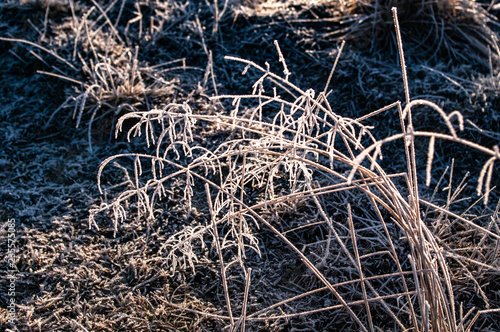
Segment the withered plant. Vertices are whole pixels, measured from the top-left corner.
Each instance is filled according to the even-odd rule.
[[[346,40],[373,54],[385,54],[389,51],[397,52],[391,8],[397,6],[405,44],[411,46],[408,57],[426,63],[430,61],[437,62],[444,58],[474,65],[481,64],[485,70],[490,68],[490,61],[498,63],[500,56],[497,34],[493,31],[498,24],[497,18],[490,12],[494,3],[489,1],[457,0],[348,0],[332,1],[322,0],[313,2],[300,0],[284,2],[273,0],[266,0],[242,4],[238,12],[247,17],[260,17],[273,16],[278,20],[273,24],[300,25],[304,24],[315,25],[316,29],[302,31],[314,40],[314,35],[321,31],[322,41],[329,40],[333,41]]]
[[[161,248],[171,276],[190,269],[194,271],[212,258],[219,276],[219,313],[206,312],[184,303],[170,302],[171,306],[206,317],[224,321],[231,330],[243,330],[260,322],[286,321],[294,317],[314,315],[327,312],[338,321],[359,330],[465,331],[471,329],[480,312],[463,312],[456,304],[450,260],[467,260],[460,251],[442,250],[446,244],[432,228],[423,213],[424,207],[433,207],[468,231],[481,234],[484,240],[499,243],[498,221],[494,221],[495,229],[483,227],[421,198],[415,142],[423,139],[428,145],[426,184],[431,185],[435,140],[446,140],[483,153],[489,157],[479,172],[477,192],[486,204],[490,195],[494,164],[500,157],[498,145],[490,149],[460,137],[456,128],[463,130],[463,117],[458,111],[448,113],[432,101],[410,98],[401,38],[395,8],[393,10],[405,95],[404,102],[397,101],[360,118],[347,118],[339,114],[328,101],[330,81],[336,66],[336,61],[323,91],[303,90],[289,80],[290,72],[277,42],[276,47],[283,70],[282,76],[273,72],[268,64],[261,66],[251,61],[235,57],[225,57],[244,65],[243,75],[251,69],[261,74],[247,95],[224,95],[212,97],[213,102],[232,100],[231,109],[215,114],[198,114],[187,104],[171,103],[161,109],[129,112],[120,118],[117,125],[117,133],[129,122],[128,137],[142,136],[156,153],[131,153],[115,155],[106,159],[99,168],[98,183],[101,192],[113,197],[91,211],[90,226],[97,227],[96,215],[108,211],[116,229],[131,218],[130,209],[134,206],[137,215],[149,222],[161,217],[162,201],[168,198],[170,185],[182,183],[186,210],[198,220],[172,232]],[[289,286],[296,287],[297,296],[257,304],[254,294],[266,291],[256,289],[255,275],[260,264],[272,264],[264,258],[279,247],[297,260],[295,267],[300,273]],[[377,138],[376,129],[363,123],[368,118],[392,109],[398,112],[402,133],[383,138]],[[438,113],[449,132],[421,131],[412,120],[412,112],[423,107]],[[198,140],[197,131],[204,126],[215,126],[225,135],[211,148],[203,147]],[[380,162],[384,152],[386,159],[393,153],[405,154],[406,166],[400,173],[387,173]],[[101,181],[103,170],[114,166],[124,174],[124,182],[105,186]],[[276,248],[262,241],[266,231],[279,240]],[[386,153],[383,148],[390,142],[399,142],[400,150]],[[493,263],[479,262],[486,270],[499,271]],[[280,262],[283,273],[288,262]],[[295,236],[299,231],[311,236]],[[208,213],[200,216],[199,209]]]

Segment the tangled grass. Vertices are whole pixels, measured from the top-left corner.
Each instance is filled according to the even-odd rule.
[[[0,27],[3,69],[0,132],[5,138],[0,163],[3,167],[0,216],[17,218],[18,325],[19,330],[269,330],[498,330],[500,274],[498,264],[499,217],[498,190],[498,113],[497,24],[489,9],[499,6],[470,1],[213,1],[10,0],[0,6]],[[403,57],[402,43],[390,10],[397,4],[407,52]],[[99,205],[93,169],[103,159],[98,178],[103,203]],[[5,294],[0,293],[0,325],[6,324]],[[394,64],[398,54],[385,58],[390,49],[399,52],[402,72]],[[100,140],[100,136],[111,136],[117,122],[118,141]],[[474,183],[477,200],[471,203],[468,182]],[[88,145],[82,132],[69,127],[88,126]],[[65,114],[75,120],[66,128],[61,121]],[[346,38],[350,44],[336,49],[336,41]],[[447,155],[457,158],[447,169]],[[58,105],[51,109],[44,101],[49,99]],[[335,60],[328,80],[324,74]],[[397,101],[402,85],[406,96]],[[479,75],[478,64],[489,70]],[[455,62],[464,69],[451,70]],[[403,84],[394,83],[403,73]],[[404,65],[409,58],[409,76]],[[88,206],[92,208],[87,228]],[[459,175],[467,167],[473,172]],[[279,65],[283,74],[273,71]]]
[[[179,75],[168,75],[172,72],[182,72],[183,81],[193,84],[193,70],[199,71],[199,68],[186,66],[186,58],[180,58],[167,61],[151,66],[139,60],[140,46],[130,47],[130,40],[143,38],[155,42],[157,26],[151,25],[148,30],[143,31],[143,18],[139,6],[133,17],[128,20],[125,27],[118,27],[123,15],[127,15],[124,2],[118,7],[115,2],[104,9],[93,0],[91,8],[68,1],[50,1],[14,1],[3,6],[36,8],[45,12],[44,16],[46,29],[40,38],[59,47],[50,49],[28,40],[18,38],[0,37],[0,41],[4,41],[22,44],[40,51],[41,55],[31,51],[29,52],[45,63],[51,70],[38,70],[38,73],[57,78],[72,84],[72,91],[66,92],[67,98],[61,106],[52,112],[44,127],[49,128],[55,116],[63,110],[72,110],[72,117],[76,122],[77,129],[81,124],[87,124],[89,148],[92,152],[92,134],[107,132],[111,138],[117,117],[126,112],[133,112],[151,108],[152,104],[161,105],[172,101],[171,96],[181,95]],[[167,19],[175,20],[175,11],[179,9],[173,5],[154,2],[148,3],[164,19],[156,23],[160,26],[170,23]],[[71,20],[67,20],[55,28],[57,37],[51,36],[48,29],[49,14],[61,12],[71,12]],[[116,17],[112,23],[111,13],[116,11]],[[82,16],[74,14],[77,9],[83,12]],[[92,128],[95,123],[98,128]]]
[[[335,70],[336,62],[323,91],[303,90],[289,80],[290,72],[277,42],[275,44],[283,70],[283,77],[249,60],[233,57],[225,58],[245,65],[243,74],[255,69],[260,75],[249,94],[213,96],[212,101],[232,100],[232,110],[215,114],[196,114],[188,104],[168,104],[165,108],[127,113],[118,120],[117,133],[128,121],[133,123],[127,133],[129,138],[140,136],[156,149],[154,154],[140,153],[119,154],[108,158],[101,164],[98,177],[101,193],[113,194],[113,200],[91,210],[90,226],[97,227],[96,214],[109,211],[116,229],[130,218],[127,213],[132,205],[149,223],[159,218],[161,205],[173,183],[182,183],[187,211],[205,210],[209,213],[196,224],[192,223],[171,233],[161,248],[171,275],[189,269],[194,271],[210,256],[216,262],[219,277],[221,314],[215,315],[179,302],[170,305],[207,317],[222,320],[230,330],[243,330],[261,321],[272,322],[327,312],[341,321],[349,321],[351,328],[366,331],[384,330],[390,327],[399,330],[470,331],[481,312],[464,312],[456,307],[453,273],[450,268],[450,260],[468,261],[467,255],[449,249],[449,243],[440,238],[422,213],[423,205],[437,209],[440,213],[456,218],[459,227],[481,235],[484,241],[498,243],[500,235],[489,227],[483,227],[421,198],[415,141],[428,139],[426,184],[430,186],[435,140],[447,140],[481,152],[489,156],[478,177],[477,192],[487,204],[491,188],[494,164],[500,157],[498,146],[490,149],[460,137],[455,128],[464,129],[462,115],[457,111],[447,114],[437,104],[421,99],[411,100],[396,10],[393,10],[405,91],[405,107],[400,100],[357,119],[343,117],[335,112],[328,100],[330,80]],[[274,249],[261,243],[263,230],[270,231],[296,258],[303,270],[298,294],[263,307],[251,300],[261,291],[253,286],[256,263]],[[402,133],[380,139],[376,137],[375,128],[362,124],[366,119],[392,109],[398,110]],[[437,112],[448,129],[447,133],[420,131],[412,119],[412,113],[421,106]],[[380,163],[385,145],[400,140],[400,153],[405,155],[406,167],[400,174],[387,173]],[[210,150],[198,143],[196,138],[200,125],[215,127],[227,135]],[[113,165],[124,172],[124,181],[105,189],[101,181],[102,172]],[[496,264],[478,263],[488,271],[498,273]],[[298,232],[315,234],[314,238],[300,237],[293,236]],[[204,197],[195,197],[202,189],[206,192]]]
[[[311,2],[299,0],[282,3],[278,1],[271,0],[255,2],[241,7],[239,13],[249,17],[257,17],[272,16],[283,19],[286,24],[298,25],[303,24],[316,24],[317,29],[310,32],[314,35],[319,30],[324,32],[322,37],[332,41],[346,40],[373,54],[397,54],[391,8],[398,7],[402,28],[402,32],[406,45],[411,47],[407,55],[413,60],[425,63],[438,62],[445,58],[473,65],[482,65],[484,69],[490,70],[492,61],[498,64],[500,51],[497,37],[492,28],[498,24],[496,18],[488,11],[493,4],[467,0],[425,0],[411,1],[403,0],[319,1]]]

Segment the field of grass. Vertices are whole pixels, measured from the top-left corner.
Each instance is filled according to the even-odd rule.
[[[448,0],[390,1],[221,0],[207,1],[153,0],[7,0],[0,4],[0,246],[0,331],[500,331],[500,91],[500,5],[493,1]]]

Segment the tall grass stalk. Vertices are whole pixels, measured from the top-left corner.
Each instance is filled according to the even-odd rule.
[[[201,254],[200,249],[210,242],[217,255],[227,315],[204,313],[176,303],[171,305],[210,317],[228,321],[232,329],[263,321],[273,321],[329,311],[337,315],[346,314],[357,328],[364,331],[373,331],[388,325],[381,317],[389,317],[397,329],[423,331],[460,331],[467,325],[456,311],[452,275],[439,238],[422,218],[421,204],[440,209],[419,197],[419,180],[415,139],[429,139],[426,181],[430,185],[435,140],[447,140],[483,152],[490,157],[483,167],[477,188],[478,194],[484,192],[484,203],[488,201],[494,162],[500,159],[498,147],[490,149],[459,137],[452,122],[455,117],[462,131],[463,117],[456,111],[448,114],[432,101],[410,99],[397,11],[393,9],[405,96],[405,105],[398,101],[358,119],[346,118],[335,112],[328,100],[329,78],[324,90],[317,95],[313,89],[304,90],[290,81],[290,74],[279,46],[275,42],[284,77],[272,72],[269,64],[262,66],[245,59],[225,57],[244,65],[243,75],[251,69],[260,73],[249,94],[214,96],[213,101],[232,100],[232,110],[215,114],[198,114],[187,104],[172,103],[161,109],[131,112],[122,116],[117,123],[117,134],[129,122],[128,138],[142,135],[149,145],[155,146],[155,153],[129,153],[112,156],[103,161],[97,174],[100,192],[116,193],[113,200],[91,210],[90,225],[97,227],[96,215],[106,211],[111,214],[115,229],[128,218],[128,207],[130,202],[147,221],[158,218],[157,208],[168,195],[167,188],[182,182],[186,209],[202,208],[198,192],[203,186],[210,216],[171,234],[161,248],[172,275],[186,269],[196,269]],[[251,256],[262,256],[263,250],[271,250],[260,243],[262,227],[273,233],[289,250],[293,251],[311,279],[310,288],[295,296],[274,303],[251,313],[247,313],[254,290],[250,283]],[[374,128],[363,124],[363,120],[390,109],[399,111],[402,133],[377,140]],[[407,165],[405,173],[388,174],[379,162],[385,144],[401,140]],[[419,131],[412,121],[412,109],[425,106],[439,113],[449,133]],[[311,228],[319,224],[324,231],[322,253],[315,256],[303,249],[312,243],[294,243],[289,234],[301,228]],[[209,150],[194,141],[201,124],[213,126],[227,134],[224,140]],[[298,206],[302,204],[315,211],[314,217],[306,214],[307,220],[293,226],[280,217],[284,206]],[[115,165],[124,173],[124,182],[106,189],[101,179],[104,169]],[[293,309],[301,300],[314,298],[327,291],[330,304],[305,310]],[[500,239],[499,235],[445,209],[459,223],[490,238]],[[342,263],[350,267],[350,280],[335,280],[335,256],[342,257]],[[234,291],[230,275],[244,275],[245,285],[240,299]],[[368,264],[378,257],[389,260],[392,270],[382,273]],[[347,286],[355,288],[355,293],[346,291]],[[397,237],[398,231],[405,235],[403,239]]]

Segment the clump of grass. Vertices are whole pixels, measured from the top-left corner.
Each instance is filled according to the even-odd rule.
[[[72,84],[72,88],[67,88],[67,100],[47,118],[46,128],[50,126],[53,119],[61,110],[70,109],[77,128],[82,124],[88,125],[89,146],[92,151],[92,134],[105,132],[111,137],[118,116],[124,113],[150,109],[154,106],[159,107],[175,100],[177,96],[190,93],[183,90],[185,85],[201,94],[204,87],[198,87],[200,73],[193,74],[193,69],[203,73],[203,69],[186,66],[186,58],[168,59],[163,62],[151,65],[141,55],[141,49],[138,44],[131,46],[131,40],[147,40],[154,43],[160,29],[176,17],[168,17],[173,11],[183,11],[180,4],[166,4],[155,1],[134,4],[133,13],[125,1],[116,1],[103,6],[92,0],[89,7],[81,3],[77,5],[70,1],[42,1],[13,1],[9,6],[41,8],[45,11],[43,18],[44,29],[39,31],[39,41],[32,41],[19,38],[0,37],[2,41],[15,42],[30,48],[30,53],[48,68],[37,72]],[[53,23],[49,14],[60,9],[63,4],[66,12],[71,12],[71,17],[67,17],[58,24]],[[150,27],[144,27],[145,16],[141,13],[141,5],[150,10]],[[42,51],[40,55],[32,50]],[[99,125],[93,130],[94,123]]]
[[[130,206],[136,207],[137,216],[150,221],[159,217],[162,201],[168,197],[170,186],[182,186],[186,209],[198,219],[170,233],[162,248],[171,276],[188,269],[196,270],[209,256],[217,263],[220,289],[219,314],[205,312],[181,303],[170,303],[174,307],[225,322],[233,330],[262,322],[277,322],[327,312],[355,329],[370,331],[383,329],[460,331],[471,328],[476,318],[456,307],[453,276],[448,258],[462,255],[452,250],[443,253],[441,240],[421,214],[421,204],[433,205],[419,197],[419,176],[415,147],[415,140],[428,139],[427,182],[430,186],[435,140],[446,140],[480,151],[490,156],[480,172],[477,190],[487,204],[495,162],[500,159],[498,147],[490,149],[459,137],[456,128],[463,129],[463,117],[457,110],[448,114],[432,101],[410,98],[398,21],[394,10],[396,33],[405,90],[405,105],[400,100],[360,118],[346,118],[335,112],[328,100],[330,83],[336,62],[322,92],[304,90],[289,80],[290,72],[278,44],[275,44],[283,70],[282,76],[273,72],[268,64],[261,66],[251,61],[235,57],[225,57],[244,65],[243,75],[251,69],[261,73],[249,94],[215,96],[211,100],[232,99],[232,109],[218,114],[198,114],[187,104],[170,103],[163,108],[127,113],[118,120],[117,133],[130,121],[128,137],[143,136],[148,145],[155,145],[155,154],[129,153],[109,157],[100,165],[98,177],[99,189],[115,198],[91,210],[89,224],[97,228],[96,215],[108,211],[116,228],[128,219]],[[261,272],[265,269],[267,253],[274,249],[262,243],[262,234],[267,231],[274,235],[302,269],[297,295],[260,306],[252,298],[262,290],[254,289],[255,262],[260,260]],[[397,109],[402,132],[382,139],[376,138],[376,128],[365,125],[362,121],[390,109]],[[412,111],[425,106],[439,114],[449,133],[419,131],[412,119]],[[379,164],[385,143],[401,141],[401,153],[406,156],[406,168],[400,173],[389,173]],[[500,240],[498,229],[485,228],[446,209],[439,209],[442,214],[455,219],[454,223],[493,242]],[[204,148],[196,139],[201,124],[214,126],[226,134],[226,138],[211,149]],[[101,178],[103,170],[113,165],[124,174],[124,182],[104,187]],[[485,262],[479,262],[489,269],[497,269]],[[305,232],[316,236],[296,236]],[[206,213],[204,218],[199,215],[198,209]]]
[[[420,62],[437,61],[443,58],[450,58],[460,63],[481,64],[483,69],[489,69],[490,60],[499,63],[500,51],[498,45],[498,38],[494,30],[499,28],[496,17],[489,13],[486,6],[477,1],[467,0],[428,0],[408,1],[404,0],[324,1],[317,1],[313,3],[306,1],[289,1],[284,4],[278,1],[272,0],[256,2],[239,8],[241,15],[260,17],[270,15],[283,19],[288,24],[317,24],[314,40],[333,41],[348,40],[362,49],[375,53],[398,52],[394,47],[395,36],[391,8],[398,7],[404,42],[416,51],[406,55]]]
[[[88,64],[84,62],[83,71],[88,76],[86,81],[75,89],[77,96],[69,98],[63,106],[73,108],[73,117],[76,121],[76,126],[80,126],[83,116],[87,117],[87,121],[89,133],[89,145],[91,145],[92,122],[98,122],[102,119],[116,119],[121,113],[132,112],[150,108],[150,104],[160,104],[175,95],[176,89],[180,84],[179,80],[175,78],[167,80],[158,76],[156,68],[152,68],[140,63],[137,58],[139,51],[138,46],[132,52],[126,48],[120,52],[118,57],[114,59],[112,57],[98,58],[95,52],[96,59]],[[115,122],[108,127],[100,125],[100,131],[105,130],[111,132]]]
[[[348,33],[352,38],[359,39],[373,49],[375,45],[379,43],[380,48],[390,47],[393,28],[391,21],[391,7],[397,6],[402,24],[405,41],[420,51],[418,56],[430,60],[444,56],[462,62],[471,62],[482,63],[487,69],[490,59],[498,63],[499,57],[498,39],[491,28],[498,25],[496,18],[488,13],[479,2],[467,0],[443,0],[435,1],[422,0],[418,1],[366,1],[358,2],[352,1],[351,10],[354,15],[359,15],[359,23]]]

